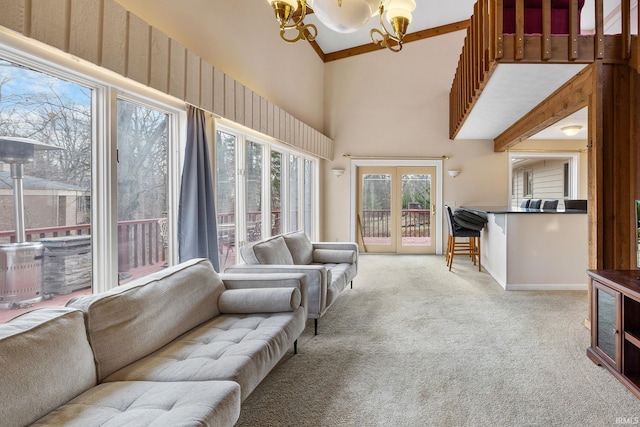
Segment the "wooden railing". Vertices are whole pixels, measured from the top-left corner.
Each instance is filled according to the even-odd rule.
[[[401,212],[401,223],[402,237],[430,237],[430,218],[431,220],[430,210],[420,209],[403,209]],[[391,233],[391,211],[388,209],[380,209],[378,210],[364,210],[362,221],[363,235],[366,237],[390,237]]]
[[[142,220],[124,221],[118,222],[118,271],[126,272],[133,268],[155,264],[166,260],[165,247],[163,237],[161,236],[159,218]],[[37,228],[25,230],[26,241],[36,241],[44,238],[81,235],[89,235],[91,231],[90,224],[78,224],[80,225]],[[0,231],[0,242],[11,243],[16,242],[14,229],[6,231]]]
[[[637,36],[630,35],[630,0],[621,0],[622,35],[605,36],[603,29],[603,0],[595,0],[595,34],[579,34],[580,13],[577,0],[571,0],[569,13],[568,34],[551,34],[551,0],[542,0],[542,32],[534,34],[525,34],[525,16],[524,0],[516,0],[515,23],[515,32],[511,34],[503,34],[503,0],[478,0],[474,8],[450,92],[450,121],[449,126],[450,138],[454,139],[466,120],[498,64],[503,63],[591,63],[597,59],[626,60],[640,70],[640,47],[636,40]]]
[[[119,272],[126,272],[133,268],[137,268],[142,266],[155,264],[166,260],[166,252],[163,238],[160,232],[160,224],[157,218],[141,220],[122,221],[118,222],[118,268]]]

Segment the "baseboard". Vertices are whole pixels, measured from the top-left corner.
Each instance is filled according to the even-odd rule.
[[[508,284],[505,290],[514,291],[568,291],[587,291],[587,284]]]

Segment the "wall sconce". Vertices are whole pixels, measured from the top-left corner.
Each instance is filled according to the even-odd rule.
[[[460,174],[460,170],[448,170],[448,175],[452,177],[453,178],[457,177]]]
[[[334,168],[335,169],[331,169],[332,173],[337,177],[339,177],[343,174],[345,170],[344,169]]]
[[[570,136],[574,136],[582,129],[582,125],[571,125],[569,126],[565,126],[561,128],[561,130],[565,135]]]

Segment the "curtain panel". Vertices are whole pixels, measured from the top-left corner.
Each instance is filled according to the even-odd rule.
[[[191,105],[187,105],[187,134],[185,156],[181,185],[178,220],[179,261],[183,262],[195,258],[209,258],[215,269],[219,273],[217,230],[212,173],[206,131],[205,111]]]

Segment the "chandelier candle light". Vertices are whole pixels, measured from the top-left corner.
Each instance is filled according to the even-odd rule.
[[[380,29],[375,28],[370,31],[370,37],[374,43],[398,53],[402,48],[402,42],[412,18],[412,14],[416,6],[415,0],[267,0],[271,5],[280,26],[280,35],[283,40],[292,43],[302,39],[310,41],[314,41],[317,35],[316,25],[303,23],[309,7],[320,21],[331,30],[341,33],[352,33],[363,27],[375,14],[379,15]],[[288,38],[286,33],[290,30],[296,30],[297,34],[292,38]],[[386,28],[385,20],[393,27],[391,32]]]

